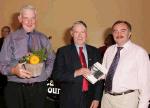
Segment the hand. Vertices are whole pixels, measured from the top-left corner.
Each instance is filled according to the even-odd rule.
[[[90,74],[90,70],[87,68],[82,68],[75,70],[74,77],[81,76],[81,75],[86,76],[89,74]]]
[[[91,105],[90,108],[98,108],[99,105],[99,101],[97,100],[93,100]]]
[[[11,69],[11,73],[21,78],[31,78],[32,76],[31,72],[27,71],[22,68],[22,64],[17,64],[16,66]]]

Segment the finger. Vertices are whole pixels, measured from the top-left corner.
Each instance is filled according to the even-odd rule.
[[[23,69],[20,69],[20,74],[21,78],[31,78],[32,76],[31,72],[27,71]]]
[[[84,75],[89,75],[91,72],[88,70],[84,70]]]
[[[90,107],[91,108],[93,108],[93,102]]]
[[[28,71],[25,70],[24,72],[27,74],[32,75],[32,73]]]
[[[31,75],[27,75],[26,78],[31,78],[33,76]]]
[[[79,72],[80,75],[84,74],[84,70],[82,69],[80,69]]]
[[[81,75],[86,78],[87,78],[87,75]]]
[[[28,71],[25,71],[25,74],[27,78],[31,78],[32,77],[32,73]]]
[[[24,73],[24,77],[27,78],[31,78],[32,76],[33,75],[25,74]]]

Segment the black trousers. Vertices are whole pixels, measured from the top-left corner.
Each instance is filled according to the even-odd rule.
[[[46,87],[46,82],[41,82],[30,84],[17,83],[13,82],[8,82],[4,92],[5,99],[7,108],[44,108],[45,106],[46,92],[47,94]]]
[[[7,77],[1,74],[0,75],[0,96],[3,96],[4,87],[6,86],[7,82]]]

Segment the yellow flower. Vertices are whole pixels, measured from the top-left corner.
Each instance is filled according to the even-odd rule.
[[[29,60],[30,64],[37,64],[41,61],[40,60],[39,56],[35,55],[31,55]]]

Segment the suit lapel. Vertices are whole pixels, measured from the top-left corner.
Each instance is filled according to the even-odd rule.
[[[72,45],[71,45],[70,49],[71,53],[70,51],[71,55],[70,53],[73,67],[77,67],[75,68],[79,67],[77,68],[83,67],[81,65],[79,56],[76,48],[74,44]],[[92,59],[92,53],[91,49],[87,44],[86,46],[87,53],[88,63],[88,67],[91,67],[92,65],[92,61],[91,63]]]
[[[71,52],[70,56],[71,54],[72,63],[74,68],[75,68],[79,67],[77,68],[82,67],[81,65],[79,56],[76,48],[75,45],[71,45],[70,49],[71,48],[70,50]]]
[[[92,62],[91,63],[92,57],[92,53],[89,46],[87,44],[86,47],[87,53],[88,63],[88,67],[91,67],[93,65],[91,64]]]

